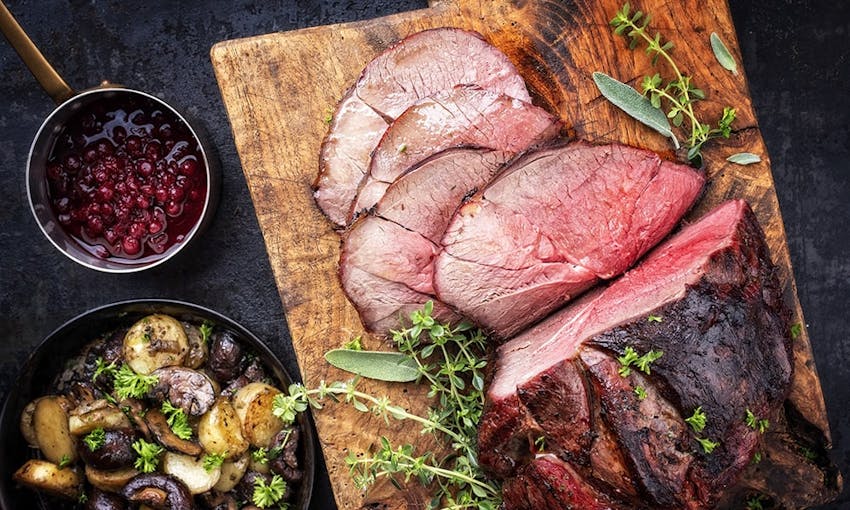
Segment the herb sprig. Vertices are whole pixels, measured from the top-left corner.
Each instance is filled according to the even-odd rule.
[[[99,427],[94,429],[82,439],[91,452],[96,451],[104,445],[105,441],[105,430],[101,427]]]
[[[160,456],[164,453],[164,449],[156,443],[150,443],[143,439],[139,439],[132,444],[132,447],[138,456],[134,463],[135,468],[144,473],[149,473],[155,471],[159,463]]]
[[[186,440],[190,439],[193,434],[192,428],[189,424],[188,419],[183,409],[172,405],[170,401],[164,400],[161,406],[162,413],[166,416],[166,420],[169,426],[175,435],[181,439]]]
[[[666,80],[658,73],[643,78],[641,88],[644,97],[648,99],[652,107],[666,112],[666,117],[677,127],[687,126],[687,158],[694,164],[701,164],[701,149],[707,141],[719,137],[728,138],[731,133],[731,125],[736,117],[736,110],[728,106],[724,108],[723,113],[715,126],[700,121],[695,112],[694,105],[697,101],[705,99],[705,92],[693,85],[691,76],[685,75],[671,55],[674,45],[672,41],[664,40],[659,32],[651,32],[649,26],[651,16],[639,10],[632,12],[630,4],[626,2],[610,21],[615,34],[622,36],[627,40],[630,50],[642,45],[654,66],[661,60],[666,62],[673,74],[672,79]],[[675,147],[679,149],[679,142],[675,135],[667,128],[662,126],[658,131],[672,139]],[[595,72],[594,78],[601,91],[610,99],[603,87],[607,85],[606,80],[599,81]],[[634,116],[634,112],[624,110]]]
[[[477,453],[477,425],[483,411],[486,339],[482,332],[466,322],[455,326],[438,322],[432,315],[433,304],[429,302],[422,309],[411,314],[411,326],[393,333],[393,339],[399,352],[410,357],[419,373],[419,381],[430,386],[429,396],[435,401],[425,416],[420,416],[392,403],[386,396],[377,397],[356,389],[358,379],[347,382],[320,383],[314,390],[297,384],[290,386],[288,395],[280,394],[274,398],[273,412],[287,423],[291,423],[295,416],[309,407],[322,408],[326,399],[348,403],[359,411],[381,417],[388,423],[390,419],[410,421],[419,425],[423,433],[433,434],[437,439],[447,443],[458,454],[439,459],[432,452],[418,453],[412,444],[394,445],[388,438],[382,437],[378,448],[371,456],[359,457],[351,452],[346,460],[356,485],[364,489],[380,478],[390,478],[397,486],[415,479],[424,485],[435,487],[429,508],[496,510],[501,503],[500,489],[496,482],[487,479],[479,467]]]
[[[253,504],[260,508],[268,508],[278,503],[284,496],[286,489],[286,483],[280,475],[275,474],[267,484],[263,477],[257,477],[254,486],[254,490],[252,496],[252,500]]]

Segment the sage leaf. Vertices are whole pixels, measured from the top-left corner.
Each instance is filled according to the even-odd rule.
[[[330,364],[338,368],[366,378],[392,382],[408,382],[415,381],[420,374],[418,367],[415,361],[407,355],[396,352],[372,351],[356,351],[345,349],[335,349],[327,352],[324,357]]]
[[[600,72],[594,72],[592,76],[596,85],[604,97],[616,106],[635,119],[655,130],[664,136],[671,138],[676,149],[680,148],[679,143],[672,131],[666,115],[662,110],[653,106],[651,102],[632,87]]]
[[[747,165],[760,162],[761,160],[759,155],[747,152],[740,152],[732,155],[725,159],[730,162],[741,165]]]
[[[721,65],[721,66],[730,71],[735,75],[738,74],[736,61],[727,47],[714,31],[710,36],[710,43],[714,54],[717,60]]]

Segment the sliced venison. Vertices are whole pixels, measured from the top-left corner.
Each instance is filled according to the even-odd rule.
[[[582,142],[574,142],[552,148],[528,153],[514,162],[494,181],[457,211],[442,241],[444,249],[436,261],[434,282],[438,298],[500,338],[509,338],[598,282],[619,275],[670,232],[700,193],[704,180],[701,174],[686,166],[663,161],[653,152],[615,144],[595,146]]]
[[[367,170],[371,153],[389,124],[416,101],[460,84],[473,84],[528,102],[530,98],[524,82],[514,66],[502,52],[485,41],[479,33],[453,28],[439,28],[419,32],[400,41],[383,52],[367,65],[357,81],[341,101],[332,119],[329,131],[322,145],[318,178],[314,184],[316,202],[331,221],[338,226],[347,225],[349,212],[360,182]]]
[[[400,177],[388,190],[373,212],[357,220],[343,236],[339,268],[340,280],[343,288],[360,315],[362,322],[370,331],[383,334],[399,327],[399,317],[405,317],[428,301],[435,299],[432,283],[433,261],[439,250],[439,242],[450,218],[465,196],[482,187],[495,176],[510,155],[504,152],[478,148],[455,148],[438,153]],[[433,315],[445,321],[458,322],[461,318],[443,304],[435,301]]]
[[[479,434],[480,463],[496,477],[521,479],[533,457],[528,446],[535,437],[544,437],[547,450],[571,466],[593,489],[601,488],[613,500],[625,501],[628,508],[711,508],[728,487],[732,486],[757,449],[759,432],[746,426],[746,410],[769,420],[779,413],[792,376],[787,313],[783,306],[776,270],[769,258],[762,232],[746,202],[728,201],[651,252],[643,262],[610,285],[570,305],[499,348]],[[652,350],[663,353],[644,374],[634,366],[622,374],[620,358],[629,347],[642,355]],[[569,417],[577,410],[589,419],[574,420],[569,432],[559,426],[554,413]],[[685,421],[699,407],[707,417],[704,430],[696,430]],[[586,436],[591,444],[591,459],[575,455],[576,439]],[[546,415],[527,402],[548,398]],[[556,387],[575,388],[570,392],[557,392],[542,382],[560,380]],[[717,447],[709,453],[696,439],[716,441]],[[593,456],[605,455],[606,464]]]
[[[476,86],[459,86],[454,88],[436,93],[416,103],[399,116],[386,131],[372,154],[367,173],[361,184],[351,210],[352,217],[376,204],[394,180],[412,166],[440,151],[452,147],[470,145],[485,147],[507,152],[513,155],[557,136],[562,124],[546,111],[531,104],[506,95]]]

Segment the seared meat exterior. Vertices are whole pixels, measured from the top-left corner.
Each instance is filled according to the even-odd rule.
[[[454,148],[434,155],[396,180],[371,213],[358,219],[343,236],[339,268],[340,281],[350,301],[355,305],[366,328],[373,332],[383,334],[400,326],[399,318],[404,318],[430,300],[435,300],[432,283],[433,265],[445,227],[464,197],[482,187],[496,175],[510,155],[504,152],[478,148]],[[458,322],[461,318],[440,302],[435,302],[433,314],[445,321]]]
[[[548,503],[535,508],[586,508],[573,497],[590,497],[587,508],[712,509],[727,488],[733,485],[757,449],[760,433],[746,424],[748,410],[758,417],[771,420],[780,415],[791,377],[788,315],[782,304],[781,291],[762,233],[749,206],[741,201],[728,201],[654,250],[642,263],[607,287],[585,296],[499,348],[479,432],[480,463],[492,474],[505,480],[507,508],[532,508],[525,504],[542,493]],[[624,370],[624,358],[631,349],[640,357],[651,352],[664,353],[641,370],[634,362]],[[544,437],[546,451],[568,467],[541,466],[534,442]],[[687,421],[699,408],[705,416],[704,428]],[[553,490],[558,484],[577,485],[577,490]],[[716,443],[716,448],[703,446],[698,438]]]
[[[518,159],[494,181],[457,211],[442,240],[444,250],[436,261],[434,283],[439,298],[499,338],[509,338],[592,286],[600,279],[609,279],[622,273],[672,230],[700,193],[705,179],[689,167],[661,160],[655,153],[621,145],[592,146],[582,142],[572,142],[561,146],[529,153]]]
[[[524,83],[516,69],[503,53],[488,43],[477,33],[454,28],[440,28],[420,32],[410,36],[393,45],[368,64],[355,84],[346,94],[338,106],[321,149],[319,174],[314,185],[316,202],[332,222],[339,226],[347,225],[349,212],[360,182],[367,170],[370,156],[388,125],[410,106],[420,99],[461,84],[474,84],[528,102],[530,98]]]

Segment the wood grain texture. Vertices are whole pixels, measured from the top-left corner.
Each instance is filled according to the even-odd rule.
[[[305,383],[309,385],[348,377],[325,363],[322,355],[354,335],[365,335],[354,309],[346,299],[336,278],[340,239],[312,201],[311,188],[318,166],[319,148],[328,126],[323,120],[373,57],[402,37],[427,28],[453,26],[477,30],[509,56],[526,79],[536,103],[563,117],[576,136],[593,141],[617,141],[673,155],[668,140],[630,119],[601,97],[590,76],[597,69],[638,87],[643,75],[655,73],[643,51],[628,51],[622,38],[614,37],[607,23],[620,6],[620,0],[500,1],[458,0],[438,3],[431,8],[368,21],[312,28],[219,43],[212,49],[211,57],[276,279]],[[652,26],[676,43],[675,59],[708,97],[698,105],[698,116],[715,121],[726,104],[738,108],[733,137],[721,143],[709,143],[704,150],[708,182],[705,194],[688,218],[696,218],[728,197],[747,198],[764,228],[772,257],[777,264],[795,322],[805,323],[798,301],[779,205],[775,194],[768,155],[757,124],[744,73],[734,76],[716,63],[709,47],[709,33],[718,32],[740,64],[740,52],[727,4],[722,0],[643,0],[639,7],[653,14]],[[366,452],[381,433],[399,440],[422,441],[412,427],[382,421],[341,405],[314,414],[339,508],[347,509],[378,501],[391,507],[414,508],[421,495],[391,496],[383,486],[364,496],[351,484],[343,458],[350,452]],[[829,426],[807,332],[794,343],[796,372],[789,400],[830,442]],[[415,412],[427,406],[423,393],[410,387],[363,381],[363,389],[387,395]],[[727,163],[724,158],[742,150],[762,155],[762,163],[746,166]],[[367,338],[367,348],[380,348],[380,339]]]

